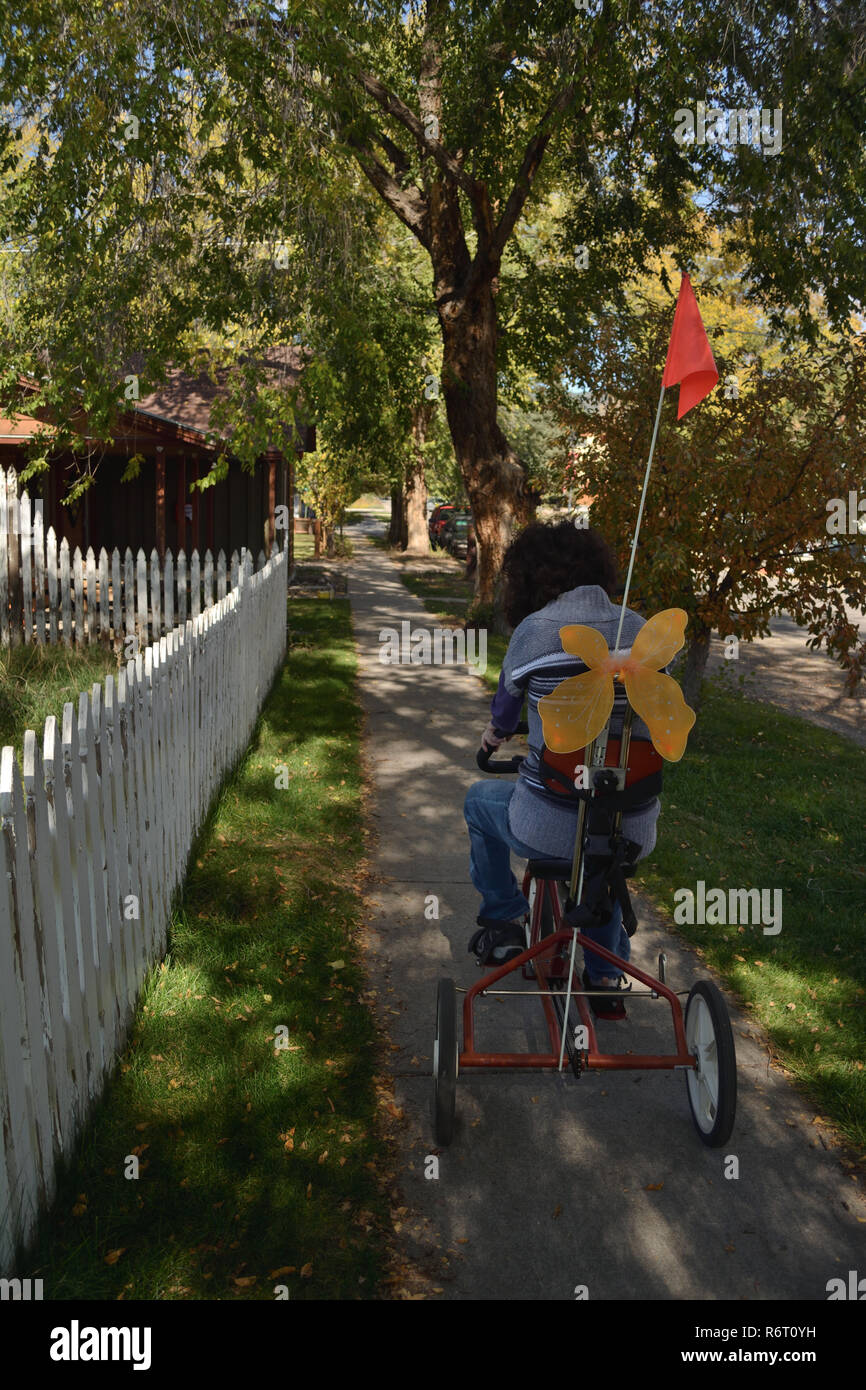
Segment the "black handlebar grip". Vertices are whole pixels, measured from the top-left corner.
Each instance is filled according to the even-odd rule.
[[[516,755],[506,760],[500,760],[492,761],[495,750],[488,749],[482,746],[476,754],[476,761],[480,771],[499,774],[517,772],[525,758],[520,755]]]
[[[481,746],[476,755],[476,762],[481,771],[498,774],[516,773],[525,759],[524,755],[515,755],[506,760],[492,761],[495,750]],[[527,734],[529,730],[528,721],[522,721],[511,731],[503,731],[496,728],[496,733],[504,738],[510,737],[516,734]]]
[[[529,726],[527,721],[520,721],[516,727],[512,731],[496,729],[497,735],[506,738],[519,734],[524,735],[529,733]]]

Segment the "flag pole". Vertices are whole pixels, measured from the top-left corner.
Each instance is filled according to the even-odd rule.
[[[665,390],[664,377],[663,378],[651,443],[648,462],[645,474],[641,499],[631,550],[630,558],[614,648],[619,649],[620,641],[637,546],[639,531],[642,519],[651,467],[655,448]]]

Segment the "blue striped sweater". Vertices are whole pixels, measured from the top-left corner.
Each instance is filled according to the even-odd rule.
[[[573,853],[577,805],[547,788],[539,774],[539,755],[544,742],[538,701],[564,679],[586,669],[580,659],[564,653],[558,630],[568,624],[583,624],[599,631],[611,649],[615,643],[620,610],[599,585],[574,587],[522,621],[514,630],[504,659],[498,689],[490,707],[493,726],[502,731],[513,730],[520,720],[524,699],[528,702],[528,756],[522,765],[509,807],[509,823],[512,834],[543,856],[571,859]],[[654,849],[660,801],[653,797],[647,804],[623,815],[623,835],[641,845],[641,859]],[[623,648],[629,648],[645,620],[627,608],[620,641]],[[610,727],[611,737],[619,737],[626,700],[619,687]],[[648,731],[642,721],[635,719],[632,736],[648,738]]]

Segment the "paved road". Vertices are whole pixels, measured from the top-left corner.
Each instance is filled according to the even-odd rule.
[[[384,665],[379,659],[381,628],[430,623],[430,616],[405,589],[386,555],[363,542],[358,530],[349,587],[360,659],[360,689],[368,719],[366,748],[373,792],[371,813],[378,840],[370,973],[391,1032],[396,1093],[406,1118],[399,1137],[403,1212],[400,1233],[407,1259],[429,1278],[431,1295],[454,1300],[573,1300],[577,1286],[586,1286],[591,1300],[825,1299],[828,1279],[866,1266],[866,1207],[834,1150],[825,1148],[813,1115],[770,1062],[759,1028],[732,1007],[740,1080],[738,1123],[724,1150],[707,1150],[693,1131],[682,1074],[588,1074],[579,1080],[540,1073],[463,1073],[458,1086],[458,1125],[453,1144],[439,1154],[439,1179],[425,1179],[425,1156],[435,1152],[430,1115],[432,1031],[437,978],[449,974],[465,987],[478,976],[465,945],[473,929],[478,902],[468,877],[462,796],[477,776],[473,758],[490,699],[466,668]],[[480,1038],[495,1047],[525,1049],[543,1045],[541,1008],[535,1000],[486,1001]],[[640,904],[634,959],[652,968],[662,946],[674,988],[686,988],[707,970]],[[663,1003],[633,1003],[628,1024],[599,1024],[601,1045],[668,1052],[670,1027]],[[739,1178],[724,1178],[727,1154],[739,1159]],[[430,894],[438,898],[439,920],[424,917]]]
[[[724,642],[716,636],[712,640],[707,672],[738,688],[740,684],[749,698],[770,703],[850,739],[861,746],[866,746],[866,691],[862,685],[853,696],[845,692],[845,674],[839,665],[822,651],[815,651],[807,647],[808,631],[797,626],[788,615],[771,618],[771,637],[740,644],[738,660],[725,660]],[[850,620],[860,625],[861,639],[866,631],[865,615],[849,608],[847,612]]]

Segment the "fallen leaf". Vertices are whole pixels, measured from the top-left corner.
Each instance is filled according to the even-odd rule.
[[[300,1274],[301,1278],[312,1278],[313,1268],[312,1263],[308,1263],[301,1267]]]
[[[291,1274],[296,1272],[297,1267],[293,1266],[283,1266],[271,1271],[268,1276],[269,1280],[280,1277],[284,1275]]]
[[[108,1265],[114,1265],[125,1251],[125,1247],[121,1247],[108,1252],[104,1259],[104,1263]]]
[[[650,1184],[645,1186],[643,1190],[650,1191],[659,1191],[663,1189],[664,1183],[660,1182],[656,1184]]]

